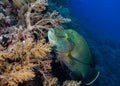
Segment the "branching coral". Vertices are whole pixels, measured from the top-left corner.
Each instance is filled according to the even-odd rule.
[[[37,76],[35,72],[36,69],[41,75],[42,83],[45,86],[54,86],[58,85],[59,81],[58,78],[53,76],[51,72],[52,71],[51,62],[52,62],[50,53],[51,49],[51,45],[46,41],[47,37],[47,32],[50,28],[54,28],[63,29],[62,24],[65,23],[70,22],[71,20],[67,18],[63,18],[57,11],[53,11],[52,13],[48,12],[46,8],[48,6],[48,0],[1,0],[2,10],[3,8],[4,14],[0,12],[0,20],[4,20],[6,21],[0,23],[0,86],[18,86],[19,84],[32,79]],[[17,20],[18,21],[13,27],[12,25],[13,19]],[[11,25],[6,26],[4,24],[7,23],[6,22]]]
[[[32,33],[33,34],[37,35],[39,39],[41,39],[47,37],[47,34],[46,34],[49,29],[52,28],[56,27],[57,28],[63,29],[64,28],[60,25],[63,23],[66,23],[71,21],[70,19],[66,18],[64,18],[60,15],[58,15],[58,12],[54,11],[52,13],[48,12],[44,13],[41,12],[46,11],[46,6],[48,6],[48,1],[46,0],[37,0],[33,3],[31,3],[27,4],[26,2],[23,3],[25,3],[28,5],[26,6],[25,4],[25,7],[24,6],[23,4],[23,6],[19,7],[19,5],[17,6],[22,9],[18,11],[20,12],[18,13],[20,18],[18,21],[18,22],[17,26],[21,26],[22,24],[22,27],[14,27],[11,29],[16,30],[12,33],[10,34],[14,37],[12,38],[15,38],[19,40],[20,36],[19,35],[21,35],[16,32],[19,32],[24,35],[22,35],[24,40],[25,38],[26,37],[30,37]],[[21,12],[24,10],[24,7],[26,9],[26,12],[22,12],[24,13]],[[16,1],[20,3],[22,2],[19,0],[14,0]],[[15,4],[11,2],[13,5]],[[21,0],[23,1],[25,0]],[[13,9],[15,9],[14,7]],[[34,9],[34,13],[33,11]],[[14,35],[12,35],[13,33]],[[17,35],[15,35],[16,33]],[[8,3],[8,0],[7,1]],[[37,7],[39,8],[36,8]]]
[[[51,51],[51,45],[47,43],[45,43],[45,40],[42,40],[42,41],[36,44],[34,44],[34,48],[33,48],[30,51],[32,54],[36,59],[41,59],[44,58],[47,55],[47,52],[50,52]],[[45,43],[45,44],[44,44]]]
[[[26,20],[27,28],[27,32],[30,31],[31,31],[37,34],[39,31],[41,34],[40,38],[41,37],[46,37],[46,33],[43,31],[46,31],[50,29],[50,28],[54,28],[54,27],[62,29],[60,28],[64,29],[63,28],[61,25],[62,23],[66,23],[72,21],[70,19],[66,18],[64,18],[60,15],[58,15],[58,12],[54,11],[51,13],[47,12],[47,13],[43,15],[43,14],[40,13],[46,9],[38,8],[40,9],[37,9],[35,10],[40,12],[32,12],[34,13],[30,12],[35,8],[37,2],[37,4],[39,4],[39,0],[37,0],[35,3],[31,4],[31,6],[28,10],[26,14]],[[45,6],[48,4],[44,3]],[[43,7],[45,8],[44,5]],[[44,2],[46,2],[45,0]],[[37,29],[37,33],[36,31]]]
[[[44,59],[45,59],[46,55],[47,57],[47,52],[50,52],[51,50],[51,45],[47,43],[46,44],[44,40],[43,40],[36,43],[32,43],[32,41],[28,40],[27,40],[23,42],[17,42],[13,47],[11,50],[11,51],[0,52],[0,58],[1,60],[5,60],[9,59],[15,61],[13,60],[18,60],[25,61],[23,60],[29,61],[30,59],[34,59],[35,61],[35,58],[37,62],[38,61]]]
[[[58,79],[56,78],[49,78],[43,82],[43,86],[57,86],[58,82]]]
[[[62,86],[80,86],[81,82],[79,81],[80,82],[74,81],[65,81]]]
[[[35,78],[35,75],[33,71],[30,69],[35,66],[34,65],[34,64],[21,65],[17,63],[13,63],[15,64],[6,65],[9,67],[6,67],[5,72],[1,75],[0,79],[1,77],[1,84],[0,85],[5,86],[3,85],[12,86],[17,86],[19,82],[20,83],[24,83],[22,82],[27,81],[33,78],[34,76]]]
[[[35,76],[32,68],[34,68],[38,67],[41,74],[47,73],[47,71],[51,69],[50,62],[52,61],[47,60],[46,62],[45,57],[47,55],[46,52],[50,52],[51,46],[50,48],[50,44],[46,44],[43,39],[42,41],[37,43],[36,45],[31,43],[31,41],[26,41],[23,43],[17,43],[11,52],[4,52],[6,53],[1,52],[1,56],[0,57],[2,62],[3,60],[4,61],[8,59],[13,61],[10,65],[9,62],[4,63],[4,62],[1,63],[1,69],[2,67],[1,73],[2,73],[1,78],[1,80],[2,78],[1,83],[6,84],[12,86],[14,86],[11,84],[16,84],[21,83],[25,81],[27,81],[31,79]],[[38,53],[35,52],[35,50],[38,50]],[[6,67],[5,68],[3,67],[2,66],[2,65]]]

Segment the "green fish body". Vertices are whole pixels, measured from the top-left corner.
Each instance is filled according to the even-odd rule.
[[[83,82],[87,85],[89,85],[93,83],[98,77],[100,73],[94,68],[96,67],[92,67],[93,62],[93,58],[92,57],[88,46],[87,43],[81,35],[80,35],[75,31],[71,29],[66,30],[52,29],[48,31],[48,37],[49,41],[55,48],[60,54],[62,54],[64,60],[67,64],[68,67],[72,73],[73,74],[80,78],[82,78]]]

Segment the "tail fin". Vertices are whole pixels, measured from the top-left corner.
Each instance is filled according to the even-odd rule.
[[[99,71],[96,71],[95,75],[94,73],[94,77],[91,81],[91,78],[89,81],[85,82],[86,85],[90,85],[94,82],[95,82],[98,77],[99,77],[100,73]]]

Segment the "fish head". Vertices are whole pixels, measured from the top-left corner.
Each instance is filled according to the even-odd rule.
[[[55,28],[51,29],[48,31],[48,38],[50,43],[57,51],[62,52],[67,52],[71,50],[72,50],[73,46],[72,47],[73,43],[69,40],[70,37],[66,31],[67,30],[62,30]]]

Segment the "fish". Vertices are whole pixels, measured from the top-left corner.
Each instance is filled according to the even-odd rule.
[[[95,82],[98,77],[99,77],[100,73],[100,72],[96,70],[94,65],[95,65],[94,62],[93,57],[90,50],[88,45],[86,41],[79,33],[72,29],[61,29],[53,28],[48,31],[48,39],[50,43],[56,51],[60,53],[62,57],[63,62],[68,68],[71,72],[71,77],[75,78],[73,79],[78,79],[82,80],[85,85],[90,85],[94,82]]]

